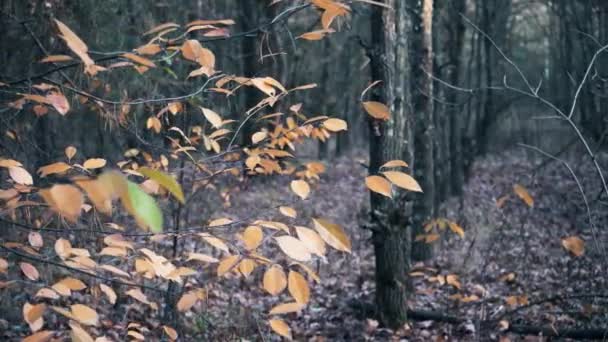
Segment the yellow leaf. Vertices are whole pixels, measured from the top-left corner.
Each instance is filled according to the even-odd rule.
[[[107,297],[109,302],[113,305],[116,303],[117,296],[114,290],[109,286],[104,284],[101,284],[99,285],[101,290]]]
[[[328,130],[333,132],[346,131],[348,128],[346,121],[345,121],[341,119],[334,118],[330,118],[323,122],[323,127]]]
[[[44,331],[39,331],[33,334],[26,337],[21,341],[23,342],[45,342],[50,341],[53,336],[55,333],[55,331],[43,330]]]
[[[218,276],[222,276],[231,271],[234,270],[235,266],[240,259],[240,255],[230,255],[220,261],[220,262],[217,269],[217,274]]]
[[[181,186],[176,182],[175,178],[160,171],[151,169],[146,167],[142,167],[137,170],[139,172],[143,175],[155,181],[167,190],[177,199],[183,204],[185,204],[185,200],[183,192]]]
[[[200,107],[206,119],[211,123],[214,128],[219,129],[223,124],[222,118],[215,112],[209,109],[202,107]]]
[[[95,64],[88,54],[88,47],[70,28],[60,21],[55,19],[55,22],[62,35],[60,37],[66,42],[68,46],[84,63],[86,68],[85,70],[91,75],[95,75],[97,70],[101,70],[98,68],[93,68],[94,64]]]
[[[309,302],[310,296],[310,291],[307,280],[300,273],[290,270],[288,277],[288,289],[290,293],[297,303],[305,305]]]
[[[155,116],[150,116],[147,120],[146,124],[146,128],[154,130],[157,134],[160,133],[160,132],[162,128],[162,124],[160,120]]]
[[[161,51],[161,47],[157,44],[146,44],[135,49],[135,50],[138,54],[147,55],[154,55]]]
[[[392,198],[391,183],[382,177],[373,175],[366,177],[365,182],[367,187],[372,191],[383,195],[389,198]]]
[[[216,258],[205,254],[197,253],[192,253],[192,252],[188,254],[188,261],[194,260],[203,262],[214,263],[218,262],[220,261]]]
[[[425,243],[429,244],[436,241],[440,238],[440,235],[435,233],[431,234],[426,235],[425,239]]]
[[[388,121],[390,118],[390,110],[385,104],[378,102],[372,101],[362,103],[364,108],[370,116],[376,119],[381,120]]]
[[[135,62],[142,65],[152,68],[156,67],[156,65],[150,60],[146,58],[136,55],[132,53],[124,53],[122,56]]]
[[[186,293],[179,299],[177,303],[177,307],[178,311],[183,312],[190,310],[194,305],[198,302],[199,298],[198,294],[199,290],[194,290]]]
[[[87,325],[96,326],[98,323],[98,316],[95,310],[85,305],[81,304],[75,304],[70,307],[72,315],[74,316],[77,321],[83,324]]]
[[[309,228],[300,226],[295,226],[296,232],[298,237],[311,253],[313,253],[323,258],[326,252],[325,242],[315,231]]]
[[[35,297],[37,298],[42,297],[40,298],[59,299],[60,297],[54,290],[47,288],[42,288],[36,293]]]
[[[71,244],[68,240],[61,238],[55,241],[54,248],[56,253],[60,258],[64,259],[70,256],[71,254],[71,248],[72,250]]]
[[[303,180],[293,180],[290,185],[292,191],[297,195],[303,200],[307,198],[310,192],[310,188],[307,182]]]
[[[113,187],[108,185],[103,179],[78,179],[74,181],[79,187],[85,191],[88,197],[98,211],[107,215],[112,215],[112,200],[114,196],[113,191]]]
[[[323,30],[319,30],[308,32],[307,32],[297,37],[301,39],[312,41],[317,41],[323,39],[327,34],[335,32],[335,30],[331,29],[321,29]]]
[[[450,221],[448,223],[450,230],[462,238],[464,238],[465,234],[463,228],[458,225],[457,223]]]
[[[389,181],[395,185],[404,189],[416,192],[423,192],[419,184],[414,178],[407,174],[402,172],[394,171],[387,171],[382,173]]]
[[[146,35],[148,35],[162,31],[166,29],[173,28],[177,28],[181,26],[177,24],[172,22],[167,22],[169,23],[164,23],[157,26],[143,33],[144,37]]]
[[[281,206],[280,208],[279,206],[279,211],[284,215],[291,218],[295,218],[297,217],[297,213],[296,210],[290,207],[285,206]]]
[[[287,285],[286,277],[281,266],[277,265],[274,265],[268,268],[263,277],[263,288],[270,294],[275,296],[279,294],[284,290]]]
[[[253,134],[251,139],[253,144],[256,144],[264,140],[267,136],[267,132],[263,131],[261,131]]]
[[[231,219],[227,218],[217,218],[219,219],[215,219],[209,222],[208,226],[211,228],[212,227],[225,226],[231,224],[233,221]]]
[[[401,160],[391,160],[382,165],[380,168],[402,167],[408,167],[409,165],[405,162]]]
[[[15,160],[11,159],[0,159],[0,167],[10,168],[11,167],[21,167],[22,165],[21,163]]]
[[[244,231],[242,235],[242,240],[247,250],[254,250],[259,246],[263,239],[263,232],[261,228],[257,226],[248,226]]]
[[[73,322],[69,322],[69,323],[71,330],[71,338],[72,342],[94,342],[94,340],[78,323],[71,321]]]
[[[562,239],[562,245],[566,250],[574,255],[574,256],[579,257],[583,255],[585,251],[585,244],[583,240],[577,236],[573,236]]]
[[[41,318],[44,313],[46,309],[46,305],[44,304],[39,304],[35,305],[30,305],[26,307],[24,307],[24,320],[29,323],[34,322]]]
[[[306,262],[311,260],[311,256],[309,251],[305,244],[301,241],[291,236],[286,235],[278,237],[275,238],[281,250],[289,257],[297,261]]]
[[[314,226],[319,235],[327,244],[331,246],[337,250],[346,252],[351,253],[351,242],[349,238],[344,231],[339,225],[335,224],[323,219],[313,219]]]
[[[14,166],[16,167],[10,167],[8,168],[9,172],[9,175],[16,183],[24,185],[32,185],[33,183],[33,179],[29,172],[23,168],[18,166]]]
[[[278,319],[270,319],[268,322],[272,330],[276,333],[290,340],[292,339],[290,327],[282,320]]]
[[[69,146],[65,148],[65,154],[69,161],[70,160],[71,160],[77,152],[77,149],[73,146]]]
[[[451,285],[458,289],[462,288],[461,287],[461,285],[458,279],[458,276],[453,274],[451,274],[446,276],[446,280],[447,284]]]
[[[269,313],[271,315],[276,315],[297,312],[301,310],[305,307],[305,304],[300,303],[296,302],[291,302],[289,303],[285,303],[279,304],[272,308]]]
[[[67,184],[57,184],[49,189],[42,189],[39,193],[55,212],[63,216],[74,223],[79,217],[84,200],[82,193],[75,186]]]
[[[37,172],[40,174],[40,177],[45,177],[51,174],[56,174],[63,173],[72,168],[71,167],[71,166],[63,162],[59,162],[51,164],[39,168]]]
[[[238,267],[240,272],[242,273],[244,277],[247,277],[254,271],[257,264],[254,260],[250,259],[245,259],[240,262]]]
[[[67,277],[57,283],[61,284],[73,291],[78,291],[86,289],[88,287],[80,280],[75,278],[69,277]]]
[[[205,241],[214,247],[219,249],[228,253],[229,249],[227,245],[220,239],[211,235],[208,233],[199,233],[198,236],[202,237]]]
[[[48,56],[39,61],[41,63],[49,63],[64,62],[69,61],[73,59],[71,56],[65,55],[52,55]]]
[[[176,331],[176,330],[169,326],[165,325],[163,325],[163,329],[164,333],[168,336],[170,340],[174,341],[177,340],[178,336],[178,334]]]
[[[534,200],[530,194],[529,193],[527,189],[519,184],[515,184],[513,187],[514,192],[515,192],[520,199],[525,202],[527,206],[533,208],[534,204]]]
[[[84,162],[83,167],[86,169],[95,169],[104,167],[106,164],[106,160],[101,158],[91,158],[93,159],[89,159]]]

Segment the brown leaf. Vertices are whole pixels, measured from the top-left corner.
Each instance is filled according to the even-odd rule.
[[[573,236],[562,239],[562,245],[566,250],[574,255],[574,256],[579,257],[583,255],[585,251],[585,244],[583,240],[577,236]]]

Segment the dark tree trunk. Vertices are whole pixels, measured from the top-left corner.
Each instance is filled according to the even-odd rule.
[[[415,125],[415,136],[414,140],[416,164],[414,168],[416,177],[424,192],[421,194],[417,194],[414,206],[413,229],[413,237],[422,233],[424,224],[434,217],[435,213],[434,198],[435,194],[433,141],[434,137],[433,102],[431,97],[433,93],[433,82],[429,75],[433,69],[432,32],[433,0],[415,0],[411,7],[414,13],[413,18],[413,29],[411,50],[412,72],[411,76],[412,86],[411,90],[412,94],[413,110],[416,116]],[[432,249],[430,245],[422,241],[414,241],[412,247],[412,259],[417,260],[429,260],[432,255]]]
[[[395,10],[390,12],[377,6],[373,11],[371,23],[373,47],[370,52],[371,62],[371,75],[373,80],[382,80],[383,84],[374,90],[373,99],[387,104],[391,111],[391,119],[386,123],[369,117],[370,141],[369,149],[370,165],[369,170],[370,174],[377,174],[380,165],[390,159],[402,159],[413,165],[413,156],[411,142],[411,120],[409,106],[410,97],[409,93],[408,76],[410,69],[407,39],[411,21],[405,3],[399,0],[388,0],[384,2]],[[408,273],[410,262],[410,230],[411,204],[404,192],[399,192],[399,196],[391,200],[374,193],[370,195],[371,212],[370,217],[370,228],[373,232],[373,239],[376,258],[376,306],[380,321],[388,327],[397,328],[403,325],[407,318]]]

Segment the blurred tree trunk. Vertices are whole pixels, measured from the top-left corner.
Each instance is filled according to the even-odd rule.
[[[385,122],[368,117],[370,134],[369,155],[370,159],[369,174],[377,174],[380,166],[385,162],[392,159],[403,159],[413,164],[411,121],[409,104],[410,98],[408,81],[410,70],[410,64],[408,52],[408,39],[410,27],[410,17],[405,2],[398,0],[386,0],[385,3],[395,9],[390,11],[376,6],[373,10],[371,25],[373,46],[370,51],[372,80],[380,80],[384,82],[375,88],[372,95],[373,100],[387,104],[391,110],[391,120]],[[411,202],[402,190],[398,197],[391,200],[372,192],[370,194],[371,213],[370,218],[370,228],[373,232],[373,240],[376,259],[376,305],[381,323],[389,327],[398,329],[407,319],[408,276],[410,261],[410,232]]]
[[[414,140],[415,154],[414,158],[416,162],[414,169],[416,177],[424,192],[417,195],[414,204],[413,228],[412,233],[414,237],[423,232],[423,225],[435,216],[435,204],[434,159],[433,142],[434,136],[433,101],[431,97],[433,93],[433,81],[429,75],[433,70],[432,29],[433,13],[433,0],[413,0],[411,7],[413,11],[413,29],[411,49],[411,86],[413,109],[416,116],[415,125],[415,136]],[[417,260],[428,260],[432,255],[431,245],[421,241],[414,241],[412,245],[412,259]]]
[[[450,157],[449,161],[450,165],[450,190],[451,194],[458,196],[462,194],[462,189],[465,181],[464,176],[463,133],[466,127],[466,119],[461,115],[461,107],[452,106],[447,114],[449,117],[449,139]],[[460,16],[460,13],[466,13],[466,0],[454,0],[452,3],[453,8],[449,12],[449,29],[448,54],[448,61],[449,65],[448,72],[448,79],[450,84],[458,86],[461,79],[461,58],[464,44],[465,26]],[[458,102],[458,93],[454,90],[448,90],[446,97],[446,102],[452,104]]]

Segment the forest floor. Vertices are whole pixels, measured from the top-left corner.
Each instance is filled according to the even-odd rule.
[[[299,212],[294,224],[310,225],[310,218],[323,217],[342,225],[352,239],[352,255],[332,251],[326,264],[317,264],[321,283],[313,287],[311,303],[303,312],[286,317],[296,340],[326,341],[393,340],[428,341],[463,340],[537,341],[531,334],[500,333],[509,326],[518,324],[555,329],[589,327],[607,328],[606,295],[606,261],[594,247],[596,242],[605,251],[608,234],[601,228],[594,239],[581,193],[567,168],[558,162],[543,164],[546,159],[534,158],[520,150],[487,157],[475,163],[462,198],[448,201],[441,211],[442,217],[458,223],[465,231],[464,240],[446,229],[434,244],[435,257],[429,262],[413,264],[413,293],[409,304],[412,309],[430,311],[462,319],[460,324],[438,323],[432,320],[414,321],[397,331],[379,328],[372,309],[374,291],[374,258],[370,232],[362,229],[368,208],[368,193],[363,182],[366,172],[356,155],[335,160],[314,189],[310,198],[293,206]],[[238,336],[267,340],[264,312],[286,299],[266,296],[256,281],[235,280],[224,282],[221,288],[211,291],[206,313],[215,337]],[[245,216],[252,210],[273,207],[279,199],[289,198],[288,179],[252,180],[245,192],[233,197],[231,206],[225,209],[227,215]],[[573,166],[591,203],[596,228],[605,225],[608,211],[597,195],[602,188],[591,164],[578,161]],[[564,249],[561,239],[575,235],[586,241],[584,256],[575,257]],[[531,209],[513,191],[514,184],[525,186],[534,200]],[[281,217],[271,214],[268,219]]]
[[[605,248],[608,241],[608,205],[598,197],[602,186],[591,163],[575,159],[571,165],[588,197],[595,229],[590,225],[586,208],[578,186],[566,167],[558,162],[548,163],[527,151],[518,150],[489,156],[475,162],[462,198],[449,200],[441,209],[439,217],[455,222],[465,230],[464,239],[446,229],[440,232],[441,238],[434,243],[434,259],[412,265],[412,290],[409,306],[412,310],[435,313],[433,319],[420,320],[420,315],[396,331],[380,328],[374,312],[374,257],[370,231],[363,229],[368,210],[369,193],[364,184],[366,174],[364,152],[332,160],[306,201],[284,202],[295,197],[288,187],[293,176],[253,177],[244,184],[217,184],[218,191],[202,191],[182,217],[190,227],[218,218],[276,220],[291,225],[311,226],[311,218],[324,218],[341,225],[352,239],[352,254],[330,250],[326,262],[314,266],[322,281],[311,287],[311,301],[301,313],[283,315],[296,341],[502,341],[540,341],[530,329],[527,334],[500,331],[506,329],[524,331],[522,327],[545,327],[549,332],[572,328],[589,328],[608,329],[608,302]],[[189,286],[207,288],[207,299],[193,309],[179,316],[178,330],[182,340],[191,341],[205,340],[220,341],[233,340],[272,341],[280,339],[270,332],[267,323],[269,308],[290,300],[287,291],[278,296],[270,296],[259,286],[265,267],[258,267],[248,278],[232,276],[216,279],[216,265],[197,266],[198,276],[188,278]],[[153,311],[146,306],[121,297],[115,306],[101,305],[98,296],[87,292],[74,294],[65,301],[76,300],[96,308],[104,323],[103,328],[92,331],[98,336],[104,334],[118,341],[124,339],[129,322],[144,322],[153,340],[161,339],[163,324],[175,324],[160,318],[163,311]],[[9,340],[30,333],[17,307],[37,289],[13,286],[3,289],[0,298],[0,335]],[[180,255],[192,251],[220,256],[211,246],[195,239],[181,239]],[[585,241],[584,255],[575,257],[562,247],[562,239],[575,236]],[[278,255],[280,264],[290,265],[272,243],[261,246],[259,253],[270,258]],[[166,256],[172,253],[172,241],[154,242],[140,240]],[[525,187],[535,202],[530,208],[513,190],[515,183]],[[299,213],[294,220],[279,214],[277,205],[290,205]],[[51,267],[40,269],[47,279],[57,278],[66,275]],[[66,320],[58,316],[47,315],[47,325],[58,329]],[[159,295],[147,291],[150,300],[164,303],[164,289],[159,287]],[[217,194],[231,188],[229,207]],[[76,246],[94,242],[92,241],[72,241]],[[452,323],[437,323],[438,319],[452,319]],[[600,156],[599,161],[603,166],[608,158]],[[131,269],[131,262],[120,265]],[[93,287],[93,278],[86,283]]]

